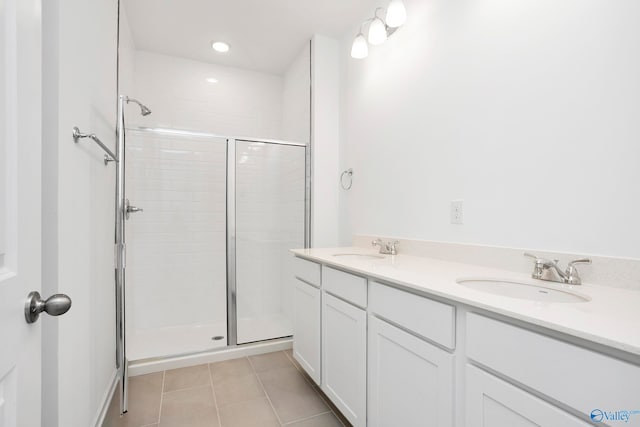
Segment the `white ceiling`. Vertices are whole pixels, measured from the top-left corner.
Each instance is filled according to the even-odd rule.
[[[314,33],[340,38],[350,31],[357,33],[360,22],[374,11],[376,5],[387,2],[377,0],[152,0],[122,0],[122,6],[126,11],[137,49],[230,66],[279,74],[284,71]],[[227,42],[232,49],[226,54],[215,53],[210,46],[212,40]]]

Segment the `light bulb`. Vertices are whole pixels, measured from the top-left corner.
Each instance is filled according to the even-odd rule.
[[[390,27],[395,28],[399,27],[405,23],[407,18],[405,6],[401,0],[392,0],[389,5],[387,9],[386,18],[386,24]]]
[[[376,17],[370,24],[369,28],[368,37],[368,42],[373,45],[378,45],[386,41],[387,37],[386,25],[380,18]]]
[[[354,40],[352,45],[351,54],[352,58],[361,59],[368,57],[368,45],[366,40],[363,34],[359,33]]]

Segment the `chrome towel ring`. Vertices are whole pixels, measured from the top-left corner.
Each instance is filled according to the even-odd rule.
[[[350,168],[344,171],[343,171],[340,177],[340,183],[341,187],[345,190],[349,190],[352,186],[353,178],[353,170],[354,169]],[[347,184],[345,184],[345,175],[347,178]]]

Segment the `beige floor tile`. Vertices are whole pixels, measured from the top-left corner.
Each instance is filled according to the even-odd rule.
[[[128,411],[124,416],[120,417],[115,425],[119,427],[138,427],[147,425],[151,425],[158,422],[162,390],[163,376],[163,372],[131,377],[129,380],[129,400]],[[118,405],[120,404],[116,395],[115,411],[119,411]]]
[[[226,379],[249,375],[253,374],[253,370],[247,357],[237,359],[229,360],[210,364],[209,366],[214,386],[217,382],[226,380]]]
[[[280,427],[280,424],[271,406],[266,398],[252,400],[221,406],[219,407],[221,423],[223,427]]]
[[[301,365],[297,362],[293,356],[293,354],[292,350],[285,350],[285,353],[290,360],[293,365],[300,371],[304,372],[304,370]]]
[[[160,427],[218,427],[219,423],[211,386],[184,389],[163,394],[161,414],[160,415]]]
[[[268,353],[259,355],[251,356],[249,358],[254,369],[256,373],[264,372],[275,369],[285,368],[292,367],[292,363],[286,355],[283,352],[279,351],[278,352]]]
[[[318,386],[314,384],[313,387],[314,389],[322,399],[333,412],[345,427],[351,427],[350,423],[328,397],[324,393]],[[313,380],[308,379],[311,381]]]
[[[233,377],[215,382],[215,395],[218,406],[220,406],[252,399],[264,398],[265,394],[255,374],[252,373],[248,375]]]
[[[210,376],[207,364],[190,367],[182,368],[166,371],[164,383],[164,393],[182,389],[206,386],[210,386]]]
[[[288,427],[343,427],[343,425],[333,413],[330,412],[301,421],[291,423],[286,425]]]
[[[258,375],[281,421],[285,423],[306,418],[329,411],[329,408],[296,368],[291,365],[286,368],[268,370],[259,374]]]

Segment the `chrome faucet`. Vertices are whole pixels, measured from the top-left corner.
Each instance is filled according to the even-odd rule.
[[[371,242],[373,246],[379,246],[379,253],[384,254],[397,255],[397,247],[400,242],[398,241],[388,242],[384,242],[379,238]]]
[[[582,283],[581,279],[575,266],[575,264],[582,263],[590,264],[592,262],[590,258],[577,259],[569,262],[565,272],[558,265],[558,260],[553,260],[537,257],[536,255],[528,253],[524,253],[524,255],[535,259],[534,269],[532,273],[532,278],[537,279],[574,285],[581,285]]]

